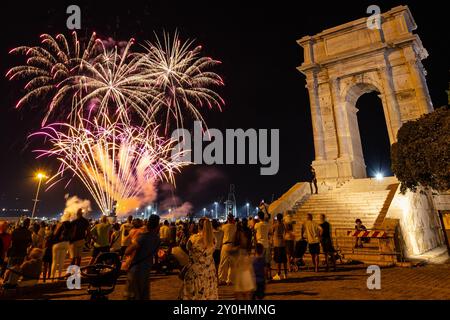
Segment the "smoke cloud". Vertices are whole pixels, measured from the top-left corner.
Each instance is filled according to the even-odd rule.
[[[69,195],[65,195],[66,201],[66,205],[63,214],[61,218],[61,221],[70,221],[74,220],[79,209],[83,209],[83,216],[87,215],[91,210],[91,206],[90,201],[85,199],[81,199],[76,196],[69,197]]]

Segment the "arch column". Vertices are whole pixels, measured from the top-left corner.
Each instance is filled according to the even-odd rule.
[[[318,88],[317,81],[314,76],[310,74],[307,80],[307,85],[309,96],[310,103],[312,124],[313,132],[313,137],[315,152],[315,160],[325,160],[324,132],[323,127],[323,123],[320,110],[320,104],[318,100]]]

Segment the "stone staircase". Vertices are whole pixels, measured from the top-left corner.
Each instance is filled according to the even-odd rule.
[[[292,209],[292,219],[295,223],[294,230],[298,239],[300,235],[300,226],[302,221],[305,221],[308,213],[312,214],[315,221],[319,222],[320,214],[325,214],[329,223],[331,224],[334,243],[346,257],[354,260],[358,260],[368,263],[379,262],[385,258],[380,256],[380,244],[378,239],[371,239],[370,243],[364,245],[363,249],[354,249],[355,239],[346,235],[345,229],[354,229],[355,219],[359,218],[368,229],[377,229],[381,228],[386,214],[397,189],[399,182],[395,177],[387,177],[381,180],[371,179],[355,179],[347,182],[338,188],[311,195],[295,204]]]

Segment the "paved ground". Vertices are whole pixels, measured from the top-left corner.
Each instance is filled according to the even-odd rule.
[[[267,299],[279,299],[283,300],[296,299],[367,299],[371,300],[380,299],[394,300],[399,299],[429,299],[450,300],[450,263],[437,265],[429,265],[411,268],[403,268],[397,267],[381,269],[381,290],[368,290],[366,284],[368,276],[366,269],[363,265],[340,265],[337,272],[322,272],[316,273],[308,271],[301,271],[297,273],[292,273],[287,280],[272,282],[267,285]],[[90,298],[86,293],[86,285],[83,285],[81,290],[67,290],[64,281],[58,285],[41,285],[42,290],[25,293],[20,297],[14,298],[35,299],[78,299],[85,300]],[[165,276],[156,274],[152,277],[151,288],[151,299],[177,299],[178,293],[182,284],[176,275]],[[123,299],[122,294],[125,283],[125,277],[120,277],[116,289],[108,298],[112,299]],[[219,289],[220,299],[233,299],[233,288],[224,286]]]

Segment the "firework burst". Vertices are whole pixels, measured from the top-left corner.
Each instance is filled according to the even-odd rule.
[[[11,54],[21,54],[27,57],[26,64],[14,67],[7,72],[6,77],[10,80],[27,80],[24,88],[26,92],[16,105],[16,109],[35,99],[39,99],[48,102],[48,106],[41,125],[45,124],[56,107],[67,101],[65,99],[73,93],[70,89],[73,88],[67,80],[72,78],[78,71],[82,61],[87,61],[94,58],[97,50],[95,44],[96,35],[93,33],[84,49],[81,45],[76,32],[72,32],[71,42],[63,34],[59,34],[55,37],[45,34],[41,35],[41,45],[33,47],[23,46],[18,47],[10,51]]]
[[[200,56],[201,46],[193,47],[193,41],[181,42],[176,32],[173,39],[166,33],[161,41],[157,36],[156,43],[146,42],[146,52],[144,61],[145,71],[151,79],[152,86],[157,94],[154,98],[152,106],[152,116],[157,117],[161,112],[164,116],[163,120],[166,125],[166,133],[172,119],[176,121],[176,127],[183,127],[184,115],[187,111],[195,119],[205,123],[199,108],[206,106],[210,108],[217,107],[220,111],[224,102],[218,93],[209,87],[224,85],[223,80],[219,75],[209,70],[221,62],[208,57]]]
[[[151,111],[151,102],[156,94],[151,86],[150,76],[144,72],[143,63],[144,56],[139,53],[134,53],[130,51],[135,39],[131,39],[123,49],[119,51],[116,45],[111,51],[103,45],[103,52],[92,62],[83,61],[81,68],[81,75],[73,77],[73,89],[79,93],[79,99],[73,106],[73,111],[77,112],[87,106],[88,115],[92,113],[92,108],[96,109],[95,114],[100,114],[110,119],[125,123],[131,123],[131,118],[133,114],[137,114],[145,124],[150,122],[149,112]]]
[[[219,75],[210,70],[221,62],[200,55],[201,46],[193,47],[193,41],[181,42],[177,34],[172,38],[165,33],[162,41],[158,37],[155,43],[146,42],[145,52],[132,52],[134,38],[127,42],[102,41],[93,33],[86,46],[81,45],[74,31],[71,43],[61,34],[54,38],[46,34],[41,36],[41,45],[34,47],[18,47],[10,52],[23,54],[28,58],[25,65],[13,67],[7,74],[8,79],[26,79],[26,93],[17,104],[17,108],[37,98],[48,103],[42,123],[42,130],[32,135],[44,137],[51,146],[49,150],[36,150],[38,157],[55,156],[60,162],[58,173],[48,180],[50,188],[70,173],[71,178],[76,177],[84,184],[104,214],[109,213],[116,201],[118,213],[126,213],[143,203],[153,201],[155,196],[155,185],[159,180],[174,183],[174,174],[189,163],[181,161],[183,152],[174,154],[173,148],[176,141],[162,138],[157,123],[164,127],[165,137],[172,124],[177,128],[182,127],[187,115],[206,124],[201,113],[203,107],[220,109],[225,102],[213,88],[224,84]],[[55,113],[64,118],[63,123],[46,124]]]
[[[137,127],[115,123],[105,126],[81,118],[78,127],[62,123],[53,124],[45,127],[39,132],[32,135],[46,137],[52,146],[51,150],[34,150],[40,155],[37,157],[48,156],[56,157],[61,163],[58,173],[49,179],[50,187],[61,179],[66,172],[70,172],[82,182],[91,194],[101,210],[105,214],[109,213],[115,200],[117,203],[118,213],[126,213],[146,202],[154,201],[155,194],[155,184],[159,181],[173,182],[175,173],[189,163],[181,161],[182,152],[173,154],[173,140],[165,140],[157,136],[157,126]]]

